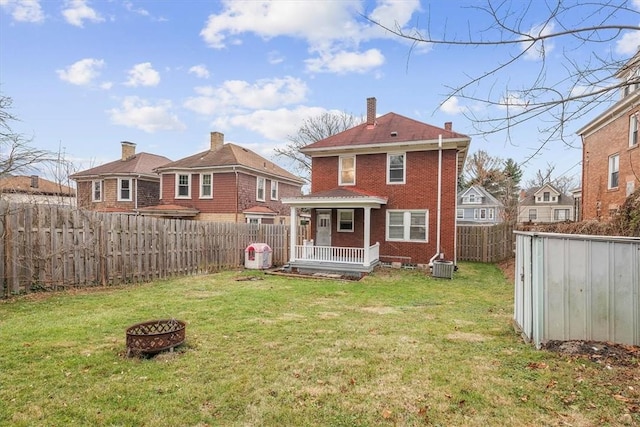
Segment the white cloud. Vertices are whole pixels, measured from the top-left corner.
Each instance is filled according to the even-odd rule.
[[[633,0],[632,2],[632,6],[636,9],[640,10],[640,0]]]
[[[522,42],[521,47],[524,53],[524,59],[534,61],[539,60],[548,55],[554,48],[554,43],[550,41],[552,39],[546,39],[543,41],[537,41],[533,43],[529,41]],[[556,25],[552,22],[549,22],[545,24],[535,26],[529,31],[529,35],[535,38],[543,36],[547,36],[553,33]]]
[[[75,85],[85,86],[91,84],[100,74],[100,70],[104,65],[104,61],[100,59],[87,58],[78,61],[63,70],[58,70],[56,71],[60,79]]]
[[[201,115],[209,115],[231,109],[235,110],[273,108],[280,106],[298,103],[304,100],[308,91],[307,85],[299,79],[291,77],[259,80],[252,84],[248,82],[239,80],[232,80],[224,82],[221,86],[215,87],[210,86],[196,88],[196,92],[199,96],[188,98],[183,106]]]
[[[385,62],[385,58],[378,49],[370,49],[364,52],[351,52],[343,51],[335,53],[326,52],[319,57],[306,60],[306,67],[308,71],[317,73],[322,72],[342,74],[349,72],[364,73],[380,66]]]
[[[39,0],[0,0],[0,6],[9,12],[15,21],[22,22],[39,23],[44,21],[45,16],[40,5]]]
[[[88,6],[87,0],[66,0],[66,9],[63,9],[62,13],[66,21],[70,24],[79,27],[84,27],[84,21],[90,21],[95,23],[104,21],[104,19],[92,8]]]
[[[318,56],[307,61],[308,69],[323,72],[362,72],[380,65],[385,61],[379,49],[370,49],[360,54],[360,43],[379,38],[397,38],[380,27],[362,18],[364,3],[360,0],[345,0],[328,2],[242,1],[222,1],[223,10],[220,14],[210,15],[200,35],[211,48],[221,49],[233,44],[241,43],[241,36],[246,33],[251,33],[266,39],[281,36],[293,37],[305,40],[308,44],[308,50]],[[368,15],[373,19],[392,28],[403,28],[420,6],[419,0],[396,1],[388,0],[377,0],[376,8]],[[365,61],[362,66],[355,66],[354,61]],[[330,60],[337,60],[342,62],[334,66]]]
[[[202,64],[198,64],[200,65],[193,66],[188,70],[189,74],[193,74],[200,78],[208,79],[210,76],[210,74],[206,66]]]
[[[275,65],[283,62],[284,61],[284,57],[280,52],[276,51],[270,51],[268,54],[268,62],[273,65]]]
[[[456,96],[452,96],[442,103],[440,110],[447,114],[454,115],[467,111],[466,107],[459,104],[459,100]]]
[[[232,127],[240,127],[245,129],[249,129],[262,135],[266,138],[273,141],[281,141],[286,140],[288,136],[293,135],[298,131],[304,120],[313,117],[318,116],[326,111],[324,108],[300,106],[294,109],[281,108],[274,110],[257,110],[248,114],[228,115],[217,118],[213,123],[214,128],[221,129],[228,129]]]
[[[623,55],[633,55],[637,52],[640,47],[640,31],[626,31],[620,39],[616,41],[616,45],[615,49],[616,53]],[[635,3],[639,9],[640,7],[640,0],[636,0]]]
[[[130,78],[125,83],[126,86],[138,87],[136,86],[157,86],[160,82],[160,75],[157,71],[153,69],[152,64],[148,62],[145,63],[136,64],[128,73]]]
[[[159,101],[155,105],[138,97],[128,97],[124,99],[120,108],[115,108],[107,111],[113,124],[139,129],[149,133],[153,133],[159,131],[184,130],[186,127],[172,111],[172,106],[171,102],[167,100]]]

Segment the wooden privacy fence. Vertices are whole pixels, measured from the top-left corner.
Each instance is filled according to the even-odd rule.
[[[514,256],[514,225],[509,223],[503,223],[495,225],[457,225],[457,259],[460,261],[476,261],[489,263],[501,261]]]
[[[263,242],[271,246],[273,265],[282,265],[289,260],[290,228],[285,225],[257,225],[155,218],[124,214],[100,213],[50,205],[13,204],[0,200],[0,298],[42,290],[55,290],[70,287],[84,287],[149,281],[173,276],[204,273],[227,268],[236,268],[244,264],[244,250],[250,243]],[[300,231],[299,241],[306,237],[307,227],[297,227]]]

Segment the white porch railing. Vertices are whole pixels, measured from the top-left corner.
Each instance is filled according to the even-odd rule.
[[[365,262],[365,248],[351,247],[317,246],[309,244],[303,245],[294,245],[294,261],[308,261],[327,262],[351,264],[356,264],[368,266],[379,260],[379,248],[380,244],[376,243],[368,248],[368,262]]]

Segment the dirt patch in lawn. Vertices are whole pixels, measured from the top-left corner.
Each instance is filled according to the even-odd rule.
[[[640,368],[640,347],[628,345],[605,342],[585,341],[574,340],[572,341],[550,341],[543,345],[543,348],[550,351],[578,357],[588,359],[594,362],[612,366],[626,366]]]
[[[515,257],[502,261],[496,264],[501,270],[507,280],[511,283],[515,283]]]

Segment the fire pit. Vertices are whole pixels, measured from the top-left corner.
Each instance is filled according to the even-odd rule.
[[[139,323],[131,326],[126,330],[126,337],[127,355],[135,354],[138,355],[142,354],[147,355],[158,353],[162,351],[170,349],[172,351],[174,347],[181,345],[185,339],[185,332],[186,324],[182,321],[174,319],[166,319],[162,320],[156,320]]]

